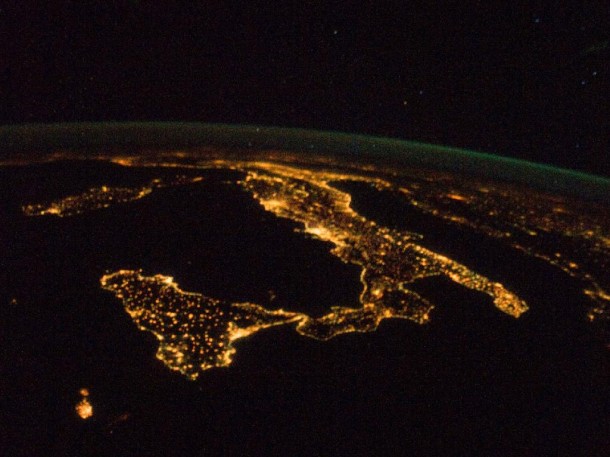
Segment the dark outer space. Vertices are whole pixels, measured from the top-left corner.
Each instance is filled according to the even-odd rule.
[[[54,2],[44,5],[37,2],[5,2],[0,8],[0,37],[4,44],[0,54],[0,123],[131,120],[179,120],[302,127],[380,135],[450,145],[538,161],[610,176],[610,162],[607,158],[610,141],[610,5],[607,1],[513,2],[484,1],[405,2],[341,1],[337,2],[199,1],[181,2],[123,1],[105,2],[92,0]]]

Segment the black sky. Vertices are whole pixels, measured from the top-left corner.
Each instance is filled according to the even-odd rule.
[[[333,2],[289,1],[82,1],[65,2],[0,2],[0,123],[126,120],[180,120],[293,126],[375,134],[456,146],[549,163],[610,176],[610,2],[422,1],[337,1]]]

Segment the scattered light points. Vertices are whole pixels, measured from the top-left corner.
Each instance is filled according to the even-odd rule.
[[[583,292],[593,303],[587,318],[591,320],[610,319],[610,263],[610,216],[606,209],[564,199],[492,183],[469,182],[440,173],[437,178],[404,172],[400,185],[370,176],[378,169],[362,167],[344,172],[301,168],[285,165],[300,157],[269,152],[269,159],[283,162],[240,162],[222,159],[217,154],[213,159],[200,161],[194,168],[220,168],[244,172],[246,177],[238,184],[248,191],[269,213],[301,223],[301,233],[332,243],[331,253],[344,261],[362,267],[360,301],[351,307],[333,306],[327,315],[314,319],[303,314],[292,313],[291,321],[278,324],[293,324],[299,333],[322,341],[344,333],[374,331],[384,318],[401,318],[423,323],[429,320],[433,304],[409,290],[409,284],[419,278],[440,275],[490,296],[497,308],[516,318],[528,308],[515,293],[447,258],[419,246],[420,234],[391,230],[366,219],[351,209],[351,195],[332,187],[334,181],[364,181],[377,190],[396,192],[417,210],[451,223],[464,226],[483,235],[505,241],[507,245],[525,254],[545,261],[584,283]],[[236,349],[232,346],[222,353],[216,362],[196,364],[205,354],[190,356],[188,347],[199,345],[192,330],[174,335],[155,332],[163,313],[147,322],[145,310],[125,304],[126,310],[142,330],[152,331],[161,343],[167,344],[167,352],[160,346],[158,357],[177,366],[185,366],[184,370],[193,380],[202,370],[230,364]],[[217,347],[228,347],[236,337],[242,338],[264,328],[225,321],[230,336]],[[168,161],[150,163],[118,157],[106,159],[128,166],[182,167],[172,159],[176,154],[163,157]],[[115,188],[98,188],[100,194],[110,195]],[[188,320],[197,320],[198,310],[190,310]],[[341,165],[331,161],[319,161],[318,165],[330,166]],[[185,318],[181,312],[173,310],[176,321]],[[165,184],[154,180],[149,187],[158,188]],[[549,235],[564,240],[559,244],[550,241]],[[49,215],[62,210],[48,206]],[[184,364],[190,358],[196,363]],[[467,213],[464,206],[461,202],[468,203]],[[255,304],[265,313],[269,311]],[[224,312],[219,318],[226,319]],[[170,279],[164,285],[174,282]]]
[[[227,366],[231,363],[235,349],[231,343],[268,327],[294,322],[303,317],[299,314],[282,310],[270,311],[252,303],[231,303],[207,297],[201,294],[182,291],[171,277],[161,275],[144,276],[138,271],[122,270],[101,278],[101,284],[103,288],[114,293],[116,297],[122,300],[125,308],[140,330],[149,331],[155,335],[159,342],[157,357],[171,369],[177,371],[191,379],[196,379],[202,371],[210,368]]]
[[[181,290],[170,276],[144,276],[141,271],[123,270],[103,276],[100,284],[122,301],[126,310],[140,329],[152,332],[160,342],[157,357],[169,367],[194,380],[202,371],[215,367],[225,367],[231,364],[235,351],[234,342],[271,326],[293,324],[299,334],[319,340],[327,340],[346,333],[375,331],[383,319],[397,318],[406,319],[422,324],[428,321],[434,305],[408,287],[415,281],[424,277],[444,276],[457,283],[490,296],[495,306],[501,311],[516,318],[528,309],[526,303],[500,283],[495,282],[444,256],[418,245],[421,235],[387,228],[365,218],[351,208],[351,195],[332,186],[331,182],[345,180],[365,180],[381,190],[390,185],[383,180],[330,172],[307,170],[265,162],[247,163],[232,163],[226,165],[246,173],[246,177],[238,184],[258,201],[263,208],[278,217],[288,219],[301,224],[300,232],[332,244],[331,253],[343,261],[360,267],[362,288],[358,303],[353,307],[335,306],[319,318],[283,310],[268,310],[255,303],[233,303]]]
[[[587,315],[588,318],[591,322],[597,319],[610,320],[610,294],[601,288],[597,283],[593,283],[592,286],[584,291],[586,295],[590,297],[595,303],[595,305],[591,307]]]
[[[467,199],[470,216],[464,218],[460,207],[453,205],[434,183],[419,182],[419,183],[398,188],[397,193],[403,197],[408,204],[423,212],[451,223],[465,226],[477,233],[493,238],[507,240],[509,246],[528,255],[545,261],[573,277],[583,281],[589,285],[582,291],[593,303],[590,315],[597,317],[601,316],[610,319],[610,277],[608,273],[610,269],[610,215],[607,209],[593,204],[583,208],[584,204],[560,197],[521,191],[487,185],[482,187],[479,183],[453,182],[460,194]],[[448,195],[459,193],[455,191]]]
[[[157,179],[152,180],[148,185],[141,188],[115,187],[104,186],[91,188],[79,195],[66,197],[52,202],[49,204],[30,204],[22,207],[23,213],[27,216],[51,216],[66,217],[73,216],[87,212],[109,207],[116,204],[126,203],[141,199],[147,196],[157,189],[167,187],[189,184],[201,181],[201,177],[194,177],[177,176],[174,180],[167,182]]]
[[[527,310],[526,304],[507,291],[494,285],[488,280],[456,262],[428,250],[416,243],[420,235],[386,228],[364,218],[351,208],[351,196],[333,187],[329,182],[345,180],[364,180],[372,183],[379,189],[387,188],[390,184],[382,180],[329,172],[305,170],[268,163],[256,163],[254,167],[244,167],[249,174],[241,183],[267,211],[303,224],[303,231],[323,241],[334,243],[331,253],[345,262],[360,266],[363,270],[362,282],[364,288],[360,298],[361,304],[372,303],[380,309],[386,307],[385,299],[377,300],[370,291],[382,292],[383,297],[390,296],[399,304],[393,316],[419,321],[423,314],[427,315],[433,306],[421,297],[405,286],[418,279],[429,276],[444,275],[458,283],[492,296],[497,308],[515,317]],[[284,202],[282,206],[266,204],[268,200]],[[303,330],[305,324],[300,324],[298,329]]]
[[[86,388],[81,388],[79,392],[82,398],[75,407],[75,410],[77,414],[81,419],[86,420],[93,416],[93,407],[89,401],[88,396],[89,398],[89,390]]]
[[[610,215],[605,208],[496,183],[469,181],[430,172],[423,177],[416,172],[395,172],[402,180],[389,182],[370,175],[379,169],[362,167],[343,172],[330,171],[321,167],[346,166],[328,159],[316,162],[313,170],[284,165],[299,157],[271,151],[264,162],[243,162],[203,159],[191,168],[217,168],[241,171],[245,176],[238,184],[271,214],[301,224],[299,232],[331,244],[330,254],[361,269],[362,290],[358,301],[344,306],[334,306],[323,316],[315,318],[302,313],[267,309],[255,303],[234,303],[180,290],[171,276],[145,276],[139,271],[123,270],[101,277],[102,286],[122,301],[126,311],[140,329],[154,334],[159,342],[157,357],[170,368],[194,380],[203,370],[231,365],[240,340],[272,326],[292,326],[301,335],[324,341],[346,333],[375,331],[383,319],[401,318],[422,324],[430,320],[434,304],[409,289],[420,278],[443,276],[454,282],[488,295],[498,310],[518,318],[528,307],[516,293],[493,279],[482,276],[464,265],[421,246],[421,235],[384,227],[354,211],[351,205],[351,195],[333,186],[336,181],[364,181],[376,190],[394,192],[415,209],[438,219],[466,227],[479,234],[502,241],[506,246],[543,261],[582,281],[583,292],[593,304],[585,318],[591,321],[610,320]],[[195,182],[204,179],[179,177],[173,182],[152,181],[142,188],[100,187],[44,205],[28,205],[22,209],[28,216],[43,215],[69,216],[143,198],[158,188]],[[176,152],[162,157],[168,161],[147,163],[143,158],[115,158],[111,161],[127,166],[183,167],[175,159],[187,156]],[[94,414],[88,390],[84,388],[75,412],[84,419]],[[308,142],[303,148],[314,148]]]

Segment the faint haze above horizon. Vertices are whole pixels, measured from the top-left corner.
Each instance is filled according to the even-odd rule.
[[[407,2],[397,5],[350,0],[328,3],[295,2],[171,2],[91,0],[86,2],[22,3],[4,7],[0,13],[6,44],[0,64],[0,124],[94,121],[183,121],[299,127],[383,136],[470,149],[610,176],[610,55],[608,51],[610,12],[606,2],[447,2]]]

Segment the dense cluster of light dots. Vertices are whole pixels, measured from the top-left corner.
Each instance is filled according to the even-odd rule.
[[[102,186],[90,188],[81,194],[62,198],[49,203],[35,204],[29,204],[22,207],[23,213],[27,216],[44,216],[51,215],[61,217],[65,217],[72,216],[95,210],[109,207],[116,204],[126,203],[144,198],[150,194],[156,189],[171,186],[181,185],[201,181],[201,177],[192,177],[178,176],[173,180],[166,182],[160,179],[154,179],[148,185],[138,188]]]
[[[102,287],[112,292],[123,301],[125,308],[140,329],[152,332],[160,342],[157,357],[169,367],[194,380],[201,371],[214,367],[229,366],[235,351],[232,342],[270,326],[295,323],[297,332],[302,335],[321,340],[326,340],[345,333],[375,331],[383,319],[392,318],[408,319],[420,323],[426,323],[434,305],[407,287],[415,280],[431,276],[444,275],[457,283],[490,296],[498,309],[516,318],[527,310],[527,305],[501,284],[476,273],[464,266],[417,244],[418,235],[386,228],[361,216],[350,207],[350,195],[329,185],[329,180],[336,180],[340,176],[287,167],[260,164],[243,169],[247,175],[240,183],[266,210],[281,218],[286,218],[302,224],[303,232],[318,239],[332,243],[331,253],[345,262],[360,266],[363,289],[358,304],[353,307],[335,306],[326,314],[318,318],[282,310],[271,311],[253,303],[230,303],[200,294],[181,291],[170,276],[144,276],[138,271],[123,270],[105,276],[101,279]]]
[[[403,173],[397,173],[393,170],[383,170],[360,167],[342,173],[330,172],[316,173],[329,181],[364,181],[377,190],[393,192],[418,210],[451,224],[460,225],[483,235],[502,240],[511,247],[531,256],[545,261],[584,283],[582,291],[593,303],[587,314],[588,320],[610,319],[610,210],[602,205],[575,200],[559,195],[536,192],[526,188],[520,189],[513,185],[494,183],[482,183],[475,180],[460,178],[453,174],[428,171],[422,172],[413,170]],[[271,163],[258,166],[281,168]],[[332,167],[332,163],[323,163],[327,167]],[[378,176],[386,174],[387,178],[383,179]]]
[[[248,175],[240,184],[267,210],[279,217],[286,218],[302,224],[302,231],[318,239],[332,243],[331,253],[345,262],[360,266],[363,288],[358,309],[334,308],[344,322],[346,314],[369,314],[373,309],[379,320],[388,317],[407,318],[423,324],[428,318],[433,305],[413,291],[408,286],[418,279],[442,275],[463,286],[490,295],[498,309],[514,317],[518,317],[528,309],[526,304],[501,284],[490,280],[459,263],[425,248],[419,242],[421,235],[388,228],[366,219],[353,210],[350,205],[351,197],[349,193],[339,190],[330,184],[334,181],[344,180],[348,177],[339,173],[307,170],[274,164],[261,163],[249,165],[246,169]],[[337,333],[352,331],[337,329]],[[332,320],[332,314],[324,318]],[[376,185],[384,186],[380,180]]]
[[[141,330],[152,332],[159,341],[157,357],[171,369],[179,372],[191,379],[196,379],[201,371],[211,368],[228,366],[231,362],[235,349],[232,342],[269,327],[294,322],[303,317],[297,313],[280,310],[269,311],[258,305],[249,303],[232,303],[208,297],[201,294],[182,291],[171,277],[161,275],[144,276],[138,271],[121,270],[101,278],[101,284],[103,288],[114,293],[117,298],[121,299],[127,312]]]
[[[392,192],[417,210],[449,223],[464,226],[477,233],[501,240],[511,247],[546,262],[583,281],[583,292],[593,303],[587,318],[608,317],[610,305],[610,216],[606,208],[552,195],[546,195],[499,184],[482,183],[442,173],[398,172],[368,166],[344,168],[326,158],[314,164],[299,164],[299,158],[270,152],[269,158],[256,161],[226,160],[219,152],[212,159],[190,164],[189,168],[215,168],[240,171],[245,176],[238,184],[268,212],[299,224],[301,233],[332,244],[331,253],[343,261],[360,267],[362,288],[358,303],[350,307],[335,306],[319,318],[282,310],[272,311],[252,303],[232,303],[180,290],[169,276],[143,276],[141,272],[121,271],[104,276],[101,284],[122,300],[126,309],[140,329],[152,332],[161,341],[157,356],[169,367],[195,379],[202,370],[229,365],[235,352],[232,342],[274,325],[292,324],[301,335],[325,341],[343,333],[375,331],[383,319],[399,318],[425,324],[434,305],[411,289],[409,285],[421,278],[443,276],[458,284],[488,295],[499,310],[516,318],[528,309],[526,303],[502,284],[475,272],[466,266],[422,246],[422,235],[385,227],[358,214],[351,206],[351,195],[335,186],[336,182],[361,181],[380,191]],[[197,181],[203,178],[177,178],[176,182],[166,183],[156,180],[144,188],[95,188],[77,197],[68,197],[45,207],[39,204],[40,215],[56,214],[51,208],[61,208],[60,215],[66,216],[144,197],[157,188]],[[119,161],[124,166],[181,167],[165,153],[162,160]],[[116,192],[111,202],[98,194]],[[107,157],[116,163],[120,159]]]
[[[603,206],[575,201],[565,197],[532,192],[497,184],[493,186],[461,180],[448,175],[443,177],[424,178],[400,185],[387,183],[385,188],[402,196],[408,204],[425,213],[444,220],[449,223],[468,227],[475,232],[504,241],[511,247],[559,268],[571,277],[581,280],[584,284],[583,292],[593,303],[587,314],[589,320],[610,318],[610,211]]]

